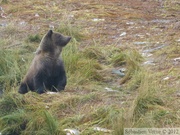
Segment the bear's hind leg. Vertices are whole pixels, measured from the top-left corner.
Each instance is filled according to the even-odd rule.
[[[28,92],[28,89],[27,84],[23,83],[22,82],[18,91],[20,94],[24,94]]]
[[[65,74],[61,75],[62,76],[58,78],[57,90],[59,91],[64,90],[67,82],[66,74],[64,73]]]
[[[45,82],[46,82],[45,79],[46,81],[46,76],[41,72],[40,72],[35,76],[34,80],[35,92],[39,93],[37,94],[42,94],[46,92],[45,89],[44,81]]]

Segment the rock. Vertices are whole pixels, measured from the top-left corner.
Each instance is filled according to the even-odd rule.
[[[49,109],[49,106],[47,105],[44,107],[47,109]]]
[[[151,21],[153,23],[163,23],[167,24],[173,21],[171,20],[160,19],[156,19]]]
[[[93,130],[98,131],[105,132],[108,133],[106,132],[111,132],[113,131],[105,128],[98,127],[94,127]]]
[[[101,21],[105,21],[105,19],[94,18],[92,21],[96,22]]]
[[[110,88],[106,87],[105,86],[105,90],[108,92],[120,92],[118,90],[114,90]]]
[[[0,5],[0,11],[3,11],[3,9]]]
[[[149,57],[153,55],[154,54],[148,53],[142,53],[142,56],[145,57]]]
[[[133,22],[126,22],[127,25],[133,25],[135,23]]]
[[[19,24],[21,25],[25,25],[27,23],[25,21],[21,21]]]
[[[173,29],[176,30],[180,30],[180,21],[179,21],[175,23]]]
[[[120,68],[119,71],[124,73],[127,69],[125,68]]]
[[[180,93],[177,93],[177,97],[180,97]]]
[[[48,92],[45,94],[57,94],[57,92]]]
[[[120,34],[120,36],[124,36],[128,33],[124,32]]]
[[[180,63],[180,57],[176,58],[173,59],[173,64],[175,65],[179,65]]]
[[[6,23],[2,23],[1,25],[0,23],[0,26],[5,27],[8,25]]]
[[[119,70],[114,69],[113,68],[112,73],[119,75],[120,77],[124,77],[125,75],[124,70],[123,72],[120,68]]]
[[[54,29],[54,25],[49,24],[49,28],[52,29]]]
[[[154,65],[156,64],[152,61],[147,61],[142,64],[144,65]]]
[[[178,39],[177,42],[180,42],[180,39]]]
[[[172,59],[177,62],[180,62],[180,57],[176,58]]]
[[[169,80],[170,78],[171,77],[167,77],[163,78],[163,80]]]
[[[39,17],[39,14],[37,13],[36,12],[35,17]]]
[[[76,129],[64,129],[65,133],[66,132],[68,133],[65,135],[80,135],[80,132]]]
[[[135,45],[144,45],[148,43],[149,42],[134,42]]]
[[[165,44],[158,46],[154,48],[148,49],[143,51],[143,53],[148,53],[149,52],[150,53],[156,50],[158,50],[168,45],[163,45]]]

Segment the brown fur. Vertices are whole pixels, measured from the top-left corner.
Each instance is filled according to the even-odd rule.
[[[62,35],[62,34],[54,32],[50,29],[48,32],[43,38],[37,50],[34,58],[30,67],[21,84],[18,92],[22,94],[26,94],[29,90],[34,91],[35,91],[40,94],[45,92],[47,89],[53,91],[57,91],[64,90],[66,83],[66,75],[63,62],[61,58],[58,58],[62,51],[62,48],[70,41],[71,37],[67,37]]]

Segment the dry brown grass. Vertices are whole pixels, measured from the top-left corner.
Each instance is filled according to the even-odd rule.
[[[12,130],[21,131],[17,127],[24,124],[20,119],[25,119],[28,124],[28,130],[23,131],[22,134],[27,134],[33,131],[40,134],[54,134],[63,133],[62,129],[69,128],[75,128],[81,131],[82,134],[104,134],[103,132],[94,131],[93,128],[97,126],[110,129],[112,132],[106,134],[123,134],[123,127],[156,127],[160,128],[169,127],[175,127],[179,126],[179,107],[180,101],[178,96],[179,88],[179,62],[175,63],[173,59],[179,57],[179,34],[177,22],[165,23],[152,22],[155,20],[173,20],[179,18],[179,14],[178,1],[171,1],[167,0],[162,3],[155,1],[133,1],[117,0],[97,1],[93,0],[89,1],[76,0],[60,1],[42,1],[38,0],[26,1],[9,0],[8,3],[3,3],[2,7],[8,19],[0,18],[0,22],[5,22],[7,27],[0,27],[1,38],[0,39],[1,56],[0,61],[0,88],[3,85],[6,95],[0,99],[0,122],[0,130],[12,131]],[[56,30],[72,37],[72,41],[64,50],[62,55],[65,62],[68,78],[68,84],[65,91],[57,94],[49,95],[51,94],[38,95],[31,92],[23,96],[16,93],[18,85],[32,58],[35,50],[42,35],[49,29],[54,27],[55,31]],[[167,45],[164,48],[153,51],[151,57],[155,62],[155,66],[150,65],[142,66],[143,60],[138,52],[156,47],[163,44]],[[117,75],[112,74],[112,69],[116,69],[126,67],[125,76],[122,78]],[[8,121],[16,120],[16,124],[11,124],[7,126]],[[135,45],[134,42],[147,42],[143,45]],[[6,111],[4,112],[4,106],[11,106]],[[106,86],[114,91],[108,92]],[[120,36],[125,31],[126,35]],[[170,78],[166,80],[162,80],[166,77]],[[38,123],[42,123],[41,128]]]

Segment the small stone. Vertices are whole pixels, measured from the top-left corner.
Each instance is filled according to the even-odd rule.
[[[22,21],[18,24],[22,25],[26,25],[26,22],[24,21]]]
[[[113,131],[105,128],[97,127],[92,128],[96,131],[107,132],[105,133],[109,132],[111,132]]]
[[[0,26],[5,27],[8,25],[4,23],[3,23],[1,24],[0,25]]]
[[[120,36],[124,36],[128,33],[124,32],[120,34]]]
[[[54,25],[49,24],[49,28],[52,29],[54,29]]]
[[[119,75],[120,77],[124,77],[125,75],[125,73],[124,73],[120,70],[113,69],[112,72],[113,73]]]
[[[149,42],[134,42],[135,45],[144,45],[148,43]]]
[[[57,92],[47,92],[47,94],[57,94]]]
[[[110,88],[106,87],[105,86],[105,90],[108,92],[120,92],[118,90],[114,90]]]
[[[37,13],[36,12],[35,17],[39,17],[39,14]]]
[[[180,39],[178,39],[177,42],[180,42]]]
[[[68,133],[65,135],[80,135],[80,132],[76,129],[64,129],[65,133],[66,132]]]
[[[153,55],[154,54],[148,53],[142,53],[142,56],[145,57],[149,57]]]
[[[154,65],[156,64],[152,61],[147,61],[142,64],[144,65]]]
[[[44,107],[47,109],[49,109],[49,106],[47,105]]]
[[[127,25],[133,25],[135,23],[133,22],[126,22]]]
[[[163,78],[163,80],[169,80],[170,78],[171,77],[167,77]]]
[[[174,61],[176,61],[180,62],[180,57],[176,58],[174,58]]]
[[[101,21],[105,21],[105,19],[94,18],[92,21],[96,22]]]
[[[120,68],[119,70],[120,72],[124,72],[128,69],[124,68]]]
[[[25,60],[26,59],[22,58],[22,61],[25,62]]]

